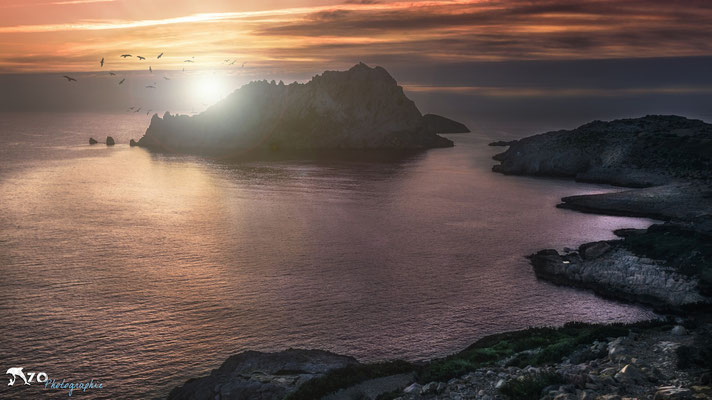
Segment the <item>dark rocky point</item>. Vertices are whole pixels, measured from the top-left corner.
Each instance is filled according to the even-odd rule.
[[[449,133],[467,133],[471,132],[468,127],[461,123],[448,118],[433,114],[424,114],[423,118],[428,129],[436,133],[448,134]]]
[[[115,141],[114,140],[111,136],[107,136],[106,140],[106,144],[107,146],[111,146],[115,145]]]
[[[319,350],[310,350],[290,349],[281,352],[271,353],[248,351],[230,357],[217,369],[213,370],[209,376],[189,380],[183,385],[172,390],[168,396],[169,400],[256,399],[282,399],[306,381],[323,375],[331,370],[359,363],[353,358]]]
[[[97,144],[98,142],[98,141],[91,137],[89,139],[89,143],[90,145]]]
[[[327,71],[305,84],[295,83],[289,84],[259,81],[249,83],[200,114],[192,116],[164,114],[163,118],[154,115],[145,134],[138,142],[139,146],[159,151],[192,153],[220,156],[238,156],[250,154],[289,153],[306,153],[324,150],[416,150],[453,146],[453,142],[436,134],[428,125],[415,104],[405,96],[403,90],[385,69],[379,67],[371,68],[361,63],[346,71]]]
[[[130,147],[138,146],[138,144],[134,139],[130,139],[129,146],[130,144]]]

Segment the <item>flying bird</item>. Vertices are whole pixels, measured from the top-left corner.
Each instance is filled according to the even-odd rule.
[[[132,55],[130,54],[124,54],[120,56],[123,58],[132,57]]]
[[[142,109],[141,108],[140,106],[135,112],[137,113],[138,112]]]
[[[152,85],[147,85],[146,88],[156,89],[155,88],[157,87]]]
[[[185,60],[184,62],[192,63],[195,61],[188,59],[190,60]]]
[[[162,78],[165,80],[169,80],[171,79],[165,76]]]
[[[62,76],[68,80],[68,82],[74,81],[78,81],[76,79],[65,75],[66,76]]]
[[[145,57],[139,56],[136,57],[140,60],[145,60]]]
[[[125,78],[124,78],[117,84],[121,85],[125,80]]]
[[[131,107],[129,107],[127,111],[133,110],[135,107],[133,106]]]
[[[162,57],[164,53],[163,52],[161,53],[157,56],[157,59],[160,59]]]
[[[234,63],[238,60],[237,59],[233,60],[230,64],[231,65],[236,64]]]
[[[116,74],[112,72],[109,72],[109,73],[111,76],[115,76]]]
[[[104,63],[104,59],[102,56],[102,59],[100,61],[100,66],[103,67]]]
[[[148,114],[153,110],[148,110],[146,113],[146,115],[150,115]]]

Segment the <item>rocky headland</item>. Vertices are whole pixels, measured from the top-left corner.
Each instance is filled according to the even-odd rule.
[[[327,71],[304,84],[295,82],[290,84],[262,81],[250,82],[200,114],[193,116],[164,114],[162,118],[155,114],[144,136],[137,142],[138,146],[160,151],[226,156],[285,153],[304,153],[340,150],[384,150],[407,151],[453,146],[453,142],[436,134],[438,130],[442,133],[466,129],[462,124],[437,116],[423,117],[413,101],[409,100],[394,78],[382,67],[373,68],[361,63],[346,71]]]
[[[555,283],[587,288],[605,296],[648,305],[663,311],[678,311],[709,308],[712,303],[712,173],[712,124],[677,116],[647,116],[642,118],[617,120],[609,122],[596,121],[572,130],[555,131],[529,137],[510,143],[506,151],[493,157],[501,164],[493,166],[493,171],[508,174],[571,177],[580,181],[604,183],[635,188],[611,193],[565,197],[557,207],[592,213],[655,218],[666,221],[639,232],[625,234],[622,240],[584,244],[576,251],[543,250],[529,257],[537,276]]]
[[[502,142],[510,147],[493,158],[501,163],[493,167],[493,171],[506,174],[569,177],[582,181],[630,187],[647,187],[682,181],[699,180],[709,182],[712,177],[712,126],[702,121],[676,116],[650,115],[642,118],[614,120],[609,122],[595,121],[571,130],[552,131],[511,142]]]

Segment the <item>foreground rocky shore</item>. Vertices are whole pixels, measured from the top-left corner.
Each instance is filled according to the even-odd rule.
[[[248,352],[232,357],[207,377],[191,380],[171,392],[168,399],[407,399],[544,399],[549,400],[712,399],[712,255],[712,125],[675,116],[650,116],[638,119],[591,123],[571,131],[551,132],[512,142],[493,143],[511,148],[494,158],[502,163],[492,170],[507,174],[572,177],[576,179],[639,188],[615,193],[566,197],[558,207],[593,213],[652,217],[666,221],[643,230],[625,229],[615,232],[621,239],[583,244],[578,249],[544,250],[529,256],[537,277],[556,283],[590,289],[605,297],[645,304],[669,315],[667,319],[627,325],[599,325],[571,323],[559,328],[534,328],[484,337],[459,353],[417,364],[399,361],[364,365],[351,358],[319,351],[293,350],[277,353]]]
[[[373,364],[361,364],[352,358],[316,350],[288,350],[276,353],[245,352],[232,357],[206,377],[191,380],[170,392],[170,400],[282,399],[295,400],[305,399],[346,400],[356,399],[405,400],[432,399],[520,399],[575,400],[588,399],[611,400],[634,399],[712,399],[712,378],[709,371],[712,366],[712,323],[705,319],[690,318],[628,325],[595,325],[571,323],[559,328],[535,328],[485,337],[458,354],[418,364],[396,361]]]

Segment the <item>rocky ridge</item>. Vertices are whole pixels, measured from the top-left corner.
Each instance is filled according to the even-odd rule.
[[[595,121],[571,130],[552,131],[508,143],[510,147],[504,152],[493,156],[500,164],[493,166],[493,171],[508,174],[573,177],[581,181],[603,183],[631,187],[646,187],[679,181],[700,180],[709,181],[712,168],[712,125],[699,120],[688,119],[679,116],[650,115],[641,118],[616,120],[608,122]]]

